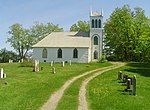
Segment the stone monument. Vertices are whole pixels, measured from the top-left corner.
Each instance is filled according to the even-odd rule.
[[[65,63],[63,60],[62,65],[63,68],[65,64]]]
[[[54,66],[52,69],[52,73],[55,74],[56,72],[56,70]]]
[[[34,69],[33,67],[34,70],[32,71],[37,72],[39,71],[39,61],[37,60],[35,60],[34,65]]]
[[[136,75],[134,75],[133,78],[133,95],[136,96]]]
[[[71,59],[69,62],[69,65],[71,65]]]

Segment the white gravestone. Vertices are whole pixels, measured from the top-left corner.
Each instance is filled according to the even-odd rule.
[[[65,62],[63,60],[62,65],[63,68],[65,63]]]
[[[53,61],[51,61],[51,66],[53,66]]]
[[[4,74],[3,76],[4,72],[3,74],[3,68],[1,68],[0,73],[0,78],[3,78]]]
[[[71,59],[69,62],[70,66],[71,64]]]
[[[10,59],[9,58],[9,63],[12,63],[14,61]]]
[[[35,60],[34,65],[34,71],[37,72],[39,71],[39,61]]]
[[[23,59],[21,59],[21,62],[23,62]]]

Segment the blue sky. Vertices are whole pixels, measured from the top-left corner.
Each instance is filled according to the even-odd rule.
[[[149,6],[150,2],[149,0],[0,0],[0,49],[2,48],[6,48],[9,50],[13,50],[9,44],[5,42],[10,35],[6,33],[9,31],[9,27],[14,23],[18,23],[22,24],[25,28],[28,28],[33,25],[33,22],[37,21],[45,23],[50,22],[57,24],[61,27],[66,31],[69,31],[70,26],[75,23],[79,20],[84,20],[88,21],[89,19],[89,14],[91,6],[93,11],[99,11],[103,8],[104,17],[104,21],[109,18],[110,15],[116,7],[121,7],[125,4],[129,4],[131,8],[140,7],[145,10],[145,14],[149,17],[150,17],[150,10]]]

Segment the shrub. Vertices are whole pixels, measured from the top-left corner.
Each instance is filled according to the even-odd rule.
[[[101,58],[100,62],[103,63],[107,62],[106,56],[104,55],[102,55]]]
[[[33,61],[31,60],[25,60],[19,64],[21,65],[19,66],[24,67],[33,67]]]

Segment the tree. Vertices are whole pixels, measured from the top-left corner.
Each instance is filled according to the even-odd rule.
[[[46,36],[50,34],[52,32],[59,32],[63,31],[63,28],[60,28],[59,25],[54,25],[54,24],[49,22],[46,24],[41,23],[37,22],[33,23],[35,24],[30,28],[30,35],[36,39],[36,43],[37,42],[42,39]]]
[[[150,62],[150,20],[149,20],[145,23],[146,24],[142,26],[143,30],[142,34],[139,36],[136,44],[137,45],[135,50],[134,50],[136,58],[136,60],[144,62]]]
[[[106,47],[110,47],[108,48],[107,49],[107,53],[111,56],[113,52],[113,56],[118,60],[124,60],[129,61],[134,60],[139,60],[139,58],[137,59],[137,53],[141,51],[139,51],[140,43],[141,39],[139,38],[143,36],[146,28],[148,29],[149,26],[147,24],[148,19],[145,15],[143,10],[140,8],[136,8],[132,11],[128,5],[125,5],[121,8],[116,8],[114,12],[111,15],[109,19],[110,20],[107,20],[104,27],[105,33],[106,38],[105,39]],[[145,37],[147,38],[148,36],[146,35]]]
[[[3,49],[1,49],[0,52],[0,62],[3,63],[10,61],[8,60],[10,59],[16,61],[18,56],[17,55],[17,54],[11,51],[9,51],[5,48]]]
[[[150,59],[148,60],[147,57],[148,59],[148,54],[150,58],[149,50],[149,40],[150,36],[149,38],[150,32],[149,34],[150,30],[150,20],[145,16],[144,11],[145,10],[140,9],[142,8],[136,7],[134,12],[133,12],[134,28],[134,38],[133,42],[135,49],[134,47],[135,60],[139,61],[150,61]]]
[[[77,32],[75,31],[84,32],[88,32],[90,28],[90,26],[89,22],[83,21],[81,21],[81,20],[76,23],[78,24],[74,24],[70,27],[70,31]]]
[[[11,37],[7,39],[7,42],[11,43],[10,44],[19,54],[20,60],[21,58],[25,58],[25,57],[27,53],[34,41],[33,37],[29,35],[29,30],[25,29],[24,29],[22,25],[18,23],[15,24],[14,24],[10,27],[10,31],[7,32],[11,35]]]

